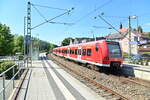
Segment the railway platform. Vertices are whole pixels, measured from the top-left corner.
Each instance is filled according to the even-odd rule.
[[[17,100],[104,100],[104,98],[103,98],[98,95],[92,90],[82,83],[73,77],[63,69],[50,60],[47,60],[44,54],[41,55],[41,60],[39,60],[33,61],[32,67],[30,68],[28,73],[24,81],[20,91],[17,97]]]
[[[124,66],[123,71],[125,74],[133,76],[137,78],[150,81],[150,76],[149,78],[150,74],[150,66],[139,65],[133,64],[123,64],[123,68]]]

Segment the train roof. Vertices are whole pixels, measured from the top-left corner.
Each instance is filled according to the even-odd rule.
[[[65,48],[69,46],[70,47],[81,45],[85,44],[89,44],[90,42],[90,44],[99,43],[106,41],[109,41],[107,40],[100,40],[96,41],[92,41],[84,43],[75,44],[64,46],[58,47],[54,49],[61,48]],[[115,42],[117,41],[112,41]]]

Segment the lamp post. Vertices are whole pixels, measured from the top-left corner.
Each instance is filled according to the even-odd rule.
[[[128,27],[129,39],[128,46],[129,44],[129,54],[128,58],[131,59],[131,52],[132,54],[131,47],[131,28],[132,30],[131,25],[131,19],[136,19],[138,17],[136,16],[129,16],[128,19],[128,25],[129,23]]]

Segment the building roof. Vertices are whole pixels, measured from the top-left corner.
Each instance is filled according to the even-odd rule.
[[[128,31],[128,28],[126,27],[124,27],[118,30],[120,32],[124,32]]]
[[[110,40],[117,39],[122,39],[129,33],[127,32],[120,32],[120,33],[108,34],[110,35],[106,36],[106,39]]]
[[[106,39],[111,40],[119,39],[123,39],[128,33],[128,28],[124,28],[117,30],[121,33],[108,34],[110,35],[106,36]],[[141,33],[134,29],[130,31],[132,32],[130,33],[132,33],[139,37],[145,37],[147,35],[143,35],[148,33],[146,32]]]

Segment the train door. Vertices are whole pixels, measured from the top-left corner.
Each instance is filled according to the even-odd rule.
[[[77,55],[77,59],[80,60],[81,60],[81,58],[82,48],[80,46],[78,49]]]
[[[93,62],[99,62],[100,58],[100,44],[98,43],[96,43],[95,48],[95,52],[94,56],[95,60],[94,58],[95,61]]]

